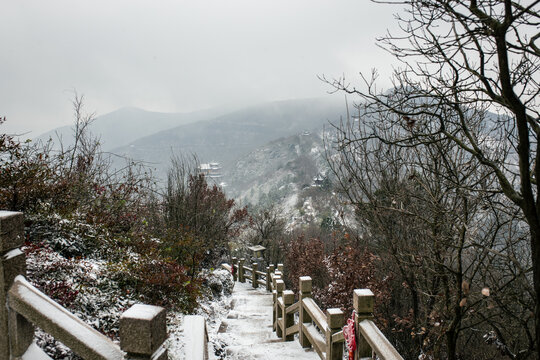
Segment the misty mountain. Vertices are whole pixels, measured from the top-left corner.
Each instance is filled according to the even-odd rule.
[[[227,195],[236,199],[240,204],[266,208],[278,206],[281,214],[287,219],[287,225],[290,229],[309,225],[333,227],[347,223],[351,224],[354,220],[351,209],[347,209],[340,197],[335,193],[332,185],[333,177],[326,160],[326,155],[323,137],[323,131],[321,127],[317,131],[305,132],[270,142],[242,157],[236,162],[226,177],[227,185],[226,189]]]
[[[303,188],[311,186],[318,175],[326,174],[328,170],[325,158],[325,152],[321,129],[311,132],[305,132],[270,142],[260,147],[239,159],[226,174],[227,182],[227,194],[245,203],[258,204],[265,198],[270,198],[274,201],[280,202],[285,198]]]
[[[108,151],[115,148],[129,144],[139,138],[181,125],[213,118],[231,110],[227,108],[215,108],[193,112],[185,113],[170,113],[154,112],[132,107],[127,107],[96,117],[95,121],[90,125],[89,129],[93,135],[100,139],[103,151]],[[73,144],[73,126],[64,126],[52,130],[37,137],[36,139],[46,141],[52,139],[57,148],[58,147],[59,138],[65,148]]]
[[[334,99],[317,99],[288,100],[253,106],[216,117],[210,120],[189,123],[159,132],[155,134],[138,139],[125,146],[112,149],[114,153],[151,164],[158,176],[164,178],[172,154],[187,155],[196,154],[201,162],[215,161],[221,163],[225,174],[229,171],[237,159],[246,154],[271,141],[305,131],[318,128],[329,121],[336,121],[345,110],[343,103]]]

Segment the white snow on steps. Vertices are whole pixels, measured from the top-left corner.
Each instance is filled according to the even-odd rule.
[[[313,349],[302,349],[296,337],[294,341],[284,342],[276,336],[275,332],[272,332],[272,295],[264,289],[253,289],[250,283],[242,283],[236,282],[233,291],[233,306],[227,317],[222,323],[217,337],[226,344],[227,359],[244,360],[256,360],[260,359],[279,360],[311,360],[320,359]]]

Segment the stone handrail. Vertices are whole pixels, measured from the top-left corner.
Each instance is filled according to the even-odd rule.
[[[312,281],[311,277],[299,277],[299,286],[298,301],[294,302],[295,294],[290,290],[286,290],[283,278],[283,265],[278,263],[277,268],[272,265],[266,268],[265,278],[268,285],[267,290],[273,293],[273,329],[278,337],[286,341],[294,341],[294,335],[298,333],[301,346],[305,348],[312,347],[322,360],[341,360],[343,356],[344,338],[343,330],[344,320],[344,314],[340,309],[332,308],[323,312],[311,297]],[[372,358],[387,360],[404,360],[401,356],[373,322],[374,295],[369,289],[358,289],[353,291],[353,307],[355,311],[355,328],[357,348],[353,359]],[[238,280],[244,277],[244,258],[237,261],[234,257],[232,265],[226,265],[230,269],[238,269]],[[251,275],[261,276],[254,270]],[[298,312],[298,322],[295,323],[295,316]],[[257,269],[257,264],[253,264],[253,269]],[[251,282],[256,285],[256,280]],[[233,270],[233,276],[237,274]]]
[[[376,325],[372,320],[362,320],[358,325],[360,332],[365,340],[371,348],[375,354],[377,354],[379,358],[384,359],[401,359],[400,355],[397,351],[389,342]]]
[[[33,286],[25,279],[26,259],[20,248],[23,244],[24,225],[23,214],[18,212],[0,211],[0,305],[0,334],[7,334],[0,337],[0,360],[19,359],[51,359],[34,343],[34,326],[37,326],[71,348],[78,355],[84,359],[142,359],[163,360],[167,359],[167,350],[162,346],[167,337],[165,309],[156,306],[135,304],[120,316],[120,347],[81,320]]]
[[[258,270],[258,264],[253,262],[252,267],[248,267],[244,265],[245,259],[243,258],[238,259],[233,257],[232,265],[226,264],[222,264],[222,267],[232,272],[234,281],[244,282],[248,281],[251,282],[253,288],[257,288],[259,285],[266,287],[267,291],[271,291],[271,274],[274,270],[274,266],[268,267],[265,272]],[[249,276],[246,276],[248,272],[249,272]]]
[[[32,340],[33,332],[29,335],[22,329],[24,318],[37,325],[50,334],[78,353],[88,354],[90,358],[101,359],[123,359],[123,353],[120,348],[106,337],[88,325],[42,293],[29,283],[23,276],[18,275],[8,293],[8,307],[16,313],[19,320],[14,322],[11,333],[13,338],[18,346],[13,355],[22,355]]]
[[[232,269],[231,265],[227,264],[222,264],[221,267],[230,272],[232,271]]]
[[[313,347],[321,359],[336,360],[341,360],[343,356],[343,339],[338,337],[333,337],[333,335],[341,331],[344,320],[343,312],[339,309],[328,309],[325,314],[311,297],[311,283],[312,281],[310,277],[302,277],[300,280],[300,290],[299,300],[294,304],[295,294],[290,290],[284,290],[284,284],[282,280],[275,277],[276,281],[275,295],[276,299],[275,308],[276,328],[276,335],[286,341],[294,341],[294,334],[298,333],[300,342],[303,347]],[[299,321],[295,325],[295,313],[299,313]]]
[[[203,316],[197,315],[186,315],[184,318],[184,328],[185,350],[185,359],[196,360],[206,360],[209,358],[208,349],[208,336],[206,322]]]

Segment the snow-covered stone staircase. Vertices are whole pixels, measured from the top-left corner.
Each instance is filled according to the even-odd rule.
[[[282,359],[307,360],[312,360],[320,358],[312,349],[303,349],[297,341],[283,342],[272,330],[272,294],[263,289],[255,289],[248,283],[235,282],[233,291],[231,309],[227,317],[222,323],[218,332],[217,336],[220,341],[226,344],[226,355],[228,359],[263,359],[278,360]]]

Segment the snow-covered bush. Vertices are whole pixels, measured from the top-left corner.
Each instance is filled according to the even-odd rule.
[[[217,269],[213,271],[205,271],[203,274],[203,285],[206,289],[206,293],[207,295],[210,289],[212,297],[217,298],[222,296],[226,296],[231,295],[234,285],[233,279],[231,273],[224,269]]]
[[[230,277],[219,271],[214,274],[200,271],[227,255],[227,241],[243,227],[247,214],[246,209],[237,209],[219,188],[208,185],[203,176],[189,176],[187,191],[180,200],[174,192],[168,196],[153,196],[152,179],[143,169],[131,163],[123,170],[111,169],[96,140],[84,130],[91,119],[80,116],[81,99],[76,99],[76,144],[56,153],[45,145],[19,142],[4,133],[0,135],[0,208],[25,212],[27,277],[36,287],[90,325],[111,338],[117,340],[120,315],[136,302],[165,306],[168,311],[194,312],[202,293],[202,300],[210,302],[230,293],[232,288]],[[71,352],[42,331],[37,330],[38,343],[54,358],[76,359]]]

